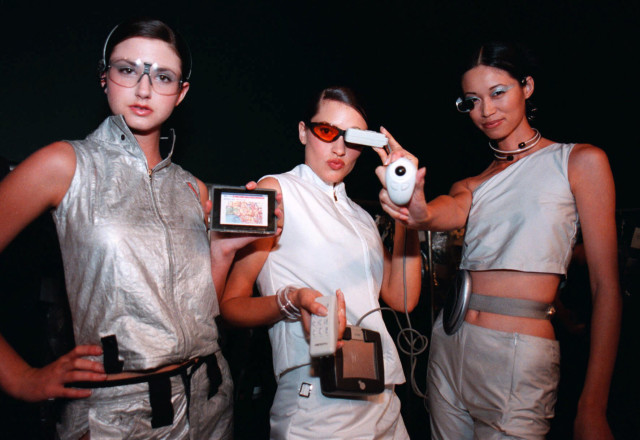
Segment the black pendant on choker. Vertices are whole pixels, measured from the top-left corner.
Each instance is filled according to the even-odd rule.
[[[534,135],[526,141],[518,143],[518,150],[515,151],[511,150],[502,150],[498,148],[493,141],[489,141],[489,146],[494,151],[494,155],[497,159],[501,160],[514,161],[514,155],[523,153],[533,148],[538,144],[541,139],[541,135],[539,131],[534,128]]]

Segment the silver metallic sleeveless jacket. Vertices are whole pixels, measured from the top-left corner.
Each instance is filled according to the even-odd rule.
[[[76,170],[68,191],[53,214],[59,237],[76,344],[100,344],[101,337],[115,334],[124,370],[149,369],[218,351],[217,330],[214,319],[219,310],[211,273],[209,244],[203,220],[204,215],[197,192],[198,186],[195,177],[171,161],[171,153],[150,172],[143,152],[121,116],[111,116],[84,140],[70,142],[76,153]]]

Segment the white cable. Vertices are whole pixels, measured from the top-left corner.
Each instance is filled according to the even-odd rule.
[[[389,307],[383,307],[372,309],[359,318],[355,325],[358,327],[365,317],[377,311],[387,310],[392,312],[400,330],[396,338],[396,343],[398,350],[410,357],[410,381],[413,392],[419,397],[425,399],[425,406],[427,396],[426,391],[421,391],[415,379],[415,371],[417,363],[417,356],[425,352],[428,346],[428,338],[412,327],[407,305],[406,261],[406,250],[407,238],[405,233],[404,242],[403,269],[404,311],[407,322],[407,327],[403,327],[400,322],[397,312]],[[405,348],[402,343],[403,340],[409,346]]]

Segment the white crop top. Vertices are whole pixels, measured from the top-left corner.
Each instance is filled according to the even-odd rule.
[[[489,270],[512,270],[566,275],[579,225],[578,213],[568,178],[568,163],[570,152],[575,144],[553,144],[523,158],[484,182],[474,191],[466,228],[460,268],[476,271]]]

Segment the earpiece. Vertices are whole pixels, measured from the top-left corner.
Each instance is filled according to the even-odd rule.
[[[119,25],[116,25],[109,33],[105,41],[103,46],[102,57],[98,64],[98,69],[101,73],[105,71],[107,67],[106,52],[107,47],[110,39],[115,30],[117,29]]]
[[[526,76],[520,81],[525,92],[525,99],[529,99],[533,93],[534,89],[534,82],[532,77],[530,76]]]

